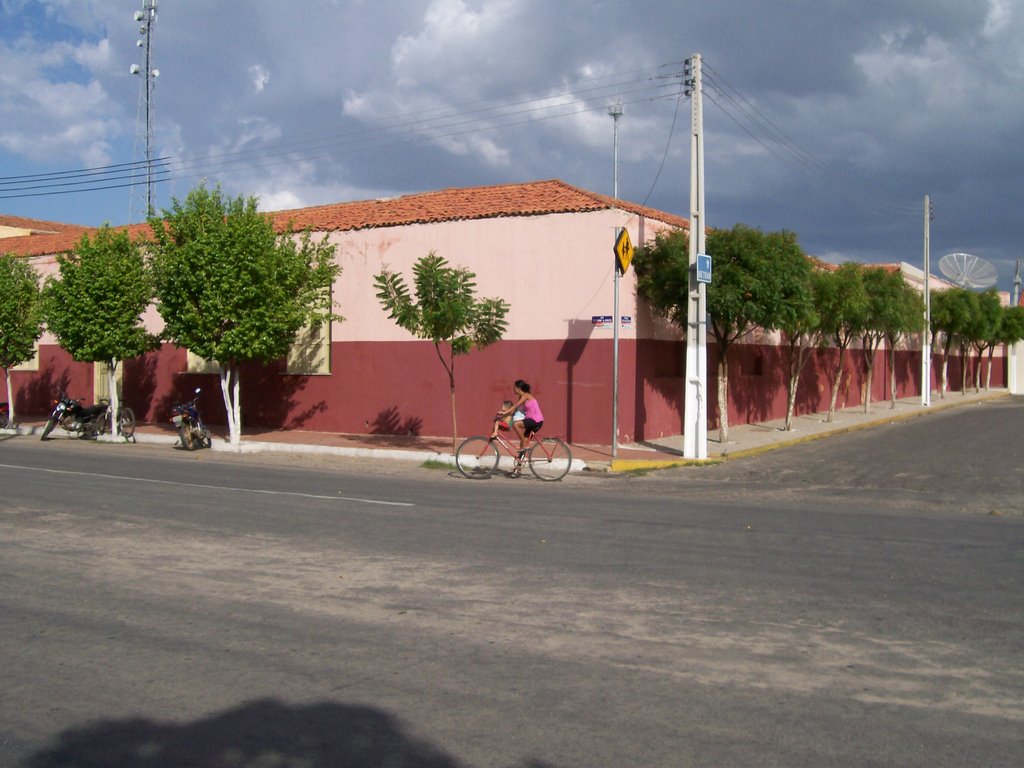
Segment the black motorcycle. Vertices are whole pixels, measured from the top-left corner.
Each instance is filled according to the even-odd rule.
[[[69,433],[76,433],[83,438],[94,439],[101,433],[108,408],[108,404],[104,403],[88,406],[83,405],[80,400],[72,399],[62,392],[59,398],[54,401],[52,412],[42,432],[41,440],[47,440],[49,436],[56,426],[60,426]]]
[[[0,430],[9,427],[9,404],[3,401],[0,405]]]
[[[197,447],[211,447],[212,439],[209,431],[203,422],[197,406],[197,402],[201,391],[199,387],[195,391],[196,397],[186,403],[177,404],[173,406],[171,420],[178,431],[181,446],[187,450],[193,450]]]

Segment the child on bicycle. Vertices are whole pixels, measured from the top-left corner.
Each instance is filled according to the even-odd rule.
[[[493,428],[490,436],[490,440],[496,439],[500,431],[508,431],[513,417],[509,415],[509,412],[516,413],[512,410],[513,402],[510,400],[504,400],[499,411],[495,414]]]

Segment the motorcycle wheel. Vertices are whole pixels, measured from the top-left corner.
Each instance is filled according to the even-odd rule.
[[[101,423],[100,419],[97,417],[85,420],[82,424],[82,428],[81,437],[85,439],[96,439],[102,431]]]
[[[202,432],[201,442],[208,449],[212,447],[212,438],[208,430],[204,428]]]
[[[5,412],[0,413],[0,429],[7,428],[8,426],[8,414]]]
[[[194,450],[194,443],[191,428],[189,425],[183,424],[179,429],[179,436],[182,448],[190,451]]]
[[[45,426],[40,439],[45,441],[56,426],[56,419],[50,418],[47,422]]]

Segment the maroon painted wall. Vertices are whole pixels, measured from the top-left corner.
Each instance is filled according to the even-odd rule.
[[[242,370],[243,435],[247,426],[363,434],[451,435],[451,403],[447,376],[431,343],[413,341],[393,343],[334,343],[331,376],[286,376],[282,363],[244,366]],[[505,341],[455,359],[458,431],[461,436],[489,431],[492,415],[503,400],[512,397],[512,382],[519,377],[530,382],[546,416],[545,432],[578,443],[610,444],[613,340],[603,337],[550,341]],[[685,345],[680,342],[622,339],[619,348],[619,441],[628,442],[681,434]],[[202,387],[201,408],[210,424],[224,424],[225,416],[217,374],[185,374],[185,351],[165,344],[160,350],[124,363],[124,400],[144,423],[167,420],[172,404],[191,398],[194,387]],[[761,422],[786,416],[786,350],[771,346],[736,345],[730,353],[730,425]],[[47,415],[59,390],[91,402],[93,394],[92,364],[76,363],[59,347],[47,346],[40,350],[40,373],[12,372],[17,416],[28,419]],[[827,411],[837,351],[817,350],[802,373],[796,415]],[[865,384],[862,353],[858,350],[846,353],[844,383],[836,408],[860,407]],[[896,357],[897,397],[919,395],[920,361],[917,352],[899,352]],[[882,409],[889,393],[889,354],[878,353],[871,383],[872,400]],[[718,428],[716,346],[708,348],[709,429]],[[1006,386],[1005,357],[994,358],[992,386]],[[952,357],[949,370],[950,391],[960,390],[961,359]],[[936,389],[941,376],[941,356],[936,355],[932,371]],[[967,369],[973,377],[974,358]]]

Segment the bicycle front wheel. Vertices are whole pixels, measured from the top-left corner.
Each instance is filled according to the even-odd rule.
[[[532,446],[528,455],[528,462],[531,472],[539,479],[545,481],[556,481],[561,479],[570,471],[572,460],[571,452],[567,444],[557,438],[549,437],[541,440]]]
[[[470,479],[484,479],[490,477],[497,467],[499,460],[498,448],[485,437],[478,436],[468,438],[460,444],[456,452],[456,466],[462,475]]]

